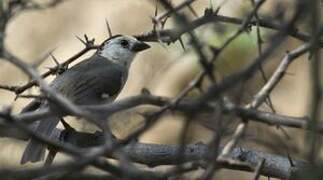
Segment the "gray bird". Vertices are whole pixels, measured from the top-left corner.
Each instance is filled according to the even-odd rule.
[[[142,42],[131,36],[121,35],[116,35],[111,37],[102,43],[96,53],[91,57],[77,64],[56,77],[50,85],[54,89],[73,102],[78,105],[85,105],[102,104],[114,100],[116,96],[121,90],[127,78],[130,65],[137,53],[150,47],[147,43]],[[55,115],[39,121],[34,124],[36,131],[47,136],[51,136],[51,133],[58,123],[64,112],[54,104],[47,101],[34,100],[23,109],[22,112],[33,111],[46,107],[50,107],[51,111],[55,112]],[[43,160],[45,155],[46,146],[32,138],[25,149],[21,160],[21,164],[28,162],[35,162]]]

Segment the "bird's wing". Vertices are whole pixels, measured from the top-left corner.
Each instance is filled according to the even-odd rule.
[[[119,93],[124,83],[123,82],[127,73],[126,69],[109,61],[101,57],[95,56],[78,64],[74,66],[70,69],[59,76],[53,81],[52,86],[53,87],[75,103],[78,104],[96,104],[100,103],[105,99],[101,99],[103,94],[107,94],[111,97]]]

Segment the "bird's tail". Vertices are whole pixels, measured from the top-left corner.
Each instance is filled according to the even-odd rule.
[[[35,139],[31,138],[28,144],[23,153],[23,155],[21,159],[21,164],[24,164],[30,161],[31,162],[35,162],[43,160],[45,155],[46,146],[40,142]],[[38,125],[35,129],[36,131],[37,132],[43,135],[50,137],[53,130],[55,128],[59,121],[59,118],[57,117],[52,117],[45,119],[38,122],[37,121]]]

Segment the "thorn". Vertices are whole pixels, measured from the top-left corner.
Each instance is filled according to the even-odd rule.
[[[113,36],[112,33],[109,23],[107,19],[105,19],[106,24],[109,35],[109,38]]]
[[[139,137],[135,137],[133,140],[133,143],[138,143],[139,142],[139,138],[138,140]]]
[[[159,39],[159,43],[163,49],[164,48],[166,50],[168,50],[167,46],[162,42],[164,41]],[[166,44],[169,45],[171,43],[169,42]]]
[[[219,48],[215,46],[211,45],[209,45],[209,47],[212,52],[214,57],[217,57],[220,52]]]
[[[152,23],[153,25],[153,27],[152,30],[153,28],[152,32],[156,32],[157,24],[157,19],[155,17],[151,17]]]
[[[161,22],[155,17],[150,17],[152,22],[152,23],[157,25],[159,23],[157,22]]]
[[[50,53],[54,52],[57,48],[57,47],[54,48],[48,51],[33,63],[32,66],[36,68],[42,64],[46,59],[47,61],[48,56],[49,58]]]
[[[277,129],[279,129],[287,139],[287,140],[291,140],[292,138],[291,137],[286,130],[286,129],[280,126],[277,126]]]
[[[86,42],[78,36],[76,34],[75,36],[82,44],[86,45]]]
[[[205,17],[210,16],[213,14],[213,9],[209,8],[206,8],[204,11],[204,15]]]
[[[51,51],[49,54],[54,62],[55,62],[55,63],[58,67],[60,63],[59,63],[57,59],[53,54]]]
[[[83,39],[76,35],[75,36],[79,41],[87,47],[90,47],[94,45],[95,39],[94,38],[90,40],[89,39],[87,35],[85,33],[84,36],[85,42]]]
[[[209,8],[212,9],[213,9],[213,1],[211,0],[209,0]]]
[[[67,131],[75,131],[75,129],[71,126],[62,118],[61,121],[62,124]]]
[[[256,168],[254,174],[255,172],[254,178],[252,178],[258,180],[260,176],[260,171],[262,170],[265,163],[265,158],[262,158],[258,164]]]
[[[20,94],[17,94],[14,99],[15,102],[20,96],[18,95]]]
[[[168,15],[166,18],[165,16],[165,19],[161,21],[162,29],[164,29],[164,27],[169,17]]]
[[[150,89],[148,89],[144,87],[143,89],[142,87],[141,94],[146,95],[151,95],[151,92],[148,90]]]
[[[178,39],[183,50],[184,51],[186,51],[183,41],[181,37],[178,38],[180,39]]]
[[[221,6],[217,7],[217,8],[214,13],[216,15],[217,15],[221,8]]]
[[[155,9],[154,16],[157,17],[158,11],[158,2],[159,1],[155,0]]]
[[[87,35],[85,33],[84,35],[85,41],[88,42],[89,42],[89,39]]]
[[[55,75],[61,75],[63,73],[68,69],[68,65],[65,65],[65,66],[62,64],[57,63],[55,67],[45,67],[48,69],[53,72],[55,72]]]
[[[287,151],[287,157],[289,161],[291,167],[295,167],[295,166],[291,157],[290,156],[290,155]]]
[[[270,109],[273,113],[276,113],[276,111],[274,107],[273,103],[270,97],[270,94],[269,94],[266,99],[265,102],[266,104]]]
[[[84,37],[86,41],[86,45],[87,47],[93,45],[94,45],[95,39],[96,38],[92,38],[91,41],[85,33],[84,36]]]
[[[188,7],[192,14],[196,17],[198,17],[198,15],[191,5],[189,3]]]
[[[157,22],[156,18],[158,13],[158,4],[157,0],[155,0],[155,5],[156,3],[155,8],[154,17],[152,17],[153,27],[153,32],[157,31],[156,30]]]

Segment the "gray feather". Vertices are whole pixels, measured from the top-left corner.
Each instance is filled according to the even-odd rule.
[[[24,164],[29,161],[31,162],[35,162],[43,160],[45,155],[45,148],[46,148],[43,144],[38,141],[34,139],[30,139],[30,140],[25,150],[21,159],[21,164]],[[51,133],[58,123],[59,122],[59,118],[55,117],[51,117],[51,118],[46,119],[36,122],[38,123],[37,132],[43,135],[49,136],[50,138],[51,134]]]
[[[81,62],[55,78],[51,84],[51,87],[78,105],[102,104],[108,100],[102,98],[102,94],[107,94],[112,97],[119,93],[123,86],[127,77],[127,68],[111,62],[105,58],[95,55],[90,58]],[[49,106],[51,110],[56,113],[56,117],[49,117],[48,119],[40,120],[36,126],[36,130],[37,132],[47,136],[51,136],[51,133],[58,123],[60,118],[64,113],[61,109],[54,104],[47,102],[40,103],[38,100],[25,107],[23,112],[30,111],[43,107]],[[21,162],[23,164],[29,161],[34,162],[40,161],[44,159],[45,151],[46,146],[32,138],[28,144],[23,154]]]

